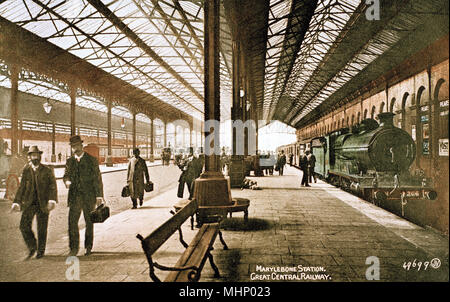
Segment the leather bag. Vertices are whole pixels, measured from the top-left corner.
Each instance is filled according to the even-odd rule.
[[[146,192],[150,192],[153,191],[154,187],[153,181],[152,183],[151,181],[149,182],[144,184],[144,189]]]
[[[93,211],[90,214],[91,221],[94,223],[101,223],[105,221],[110,215],[110,208],[107,206],[103,204],[101,204]]]
[[[130,195],[130,190],[128,185],[127,185],[123,187],[121,194],[122,197],[129,197]]]

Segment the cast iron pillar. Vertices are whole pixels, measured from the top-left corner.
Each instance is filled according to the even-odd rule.
[[[136,142],[136,113],[134,112],[133,111],[132,128],[132,147],[133,149],[137,147]]]
[[[71,136],[76,135],[75,113],[76,104],[76,100],[77,90],[75,87],[71,87],[70,92],[71,105],[70,106],[70,112],[71,130]]]
[[[110,167],[113,166],[112,157],[112,109],[112,105],[111,101],[107,101],[107,149],[107,153],[105,161],[106,161],[106,166]]]
[[[154,116],[151,120],[150,139],[150,159],[149,157],[150,162],[154,162],[154,138],[155,134],[154,127]]]
[[[240,50],[239,47],[239,42],[233,40],[232,49],[232,92],[233,102],[231,114],[232,114],[232,122],[242,120],[242,114],[241,101],[240,90],[239,61]],[[244,159],[243,154],[238,154],[237,146],[238,142],[237,143],[238,137],[243,137],[243,133],[237,133],[238,129],[232,126],[232,154],[231,158],[229,175],[230,179],[230,187],[241,187],[245,176],[244,173]]]
[[[231,205],[232,201],[229,181],[222,175],[220,167],[220,146],[219,135],[214,135],[220,132],[220,76],[219,53],[219,22],[220,16],[219,12],[220,4],[220,0],[205,0],[204,5],[204,51],[205,115],[204,113],[205,126],[203,130],[206,138],[204,152],[205,150],[205,170],[200,177],[195,180],[195,185],[194,196],[198,202],[199,208],[198,222],[201,223],[208,220],[211,215],[227,215],[223,211],[216,208],[212,209],[211,207],[218,206]],[[208,122],[212,124],[208,126]]]
[[[19,70],[17,66],[11,65],[10,71],[11,73],[11,92],[10,97],[11,131],[11,154],[13,155],[18,154],[18,86]]]

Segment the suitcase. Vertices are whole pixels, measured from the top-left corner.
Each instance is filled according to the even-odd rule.
[[[127,185],[123,187],[121,194],[122,197],[129,197],[130,195],[130,190],[128,185]]]
[[[145,183],[144,185],[144,189],[146,192],[150,192],[153,191],[154,187],[153,182],[150,181],[149,183]]]
[[[105,221],[110,215],[110,211],[109,207],[104,205],[105,204],[100,204],[95,210],[90,213],[90,216],[92,223],[101,223]]]

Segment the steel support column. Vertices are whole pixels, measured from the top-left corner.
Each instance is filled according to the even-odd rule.
[[[132,126],[132,145],[133,149],[137,147],[136,142],[136,113],[133,113]]]
[[[56,131],[55,122],[52,122],[52,147],[51,162],[56,162],[56,141],[55,143],[56,137]]]
[[[167,147],[167,123],[168,122],[164,121],[164,134],[163,132],[164,140],[164,147]]]
[[[106,161],[106,166],[113,166],[112,157],[112,108],[112,103],[111,101],[107,101],[107,153],[105,161]]]
[[[10,69],[11,75],[11,84],[10,103],[11,125],[11,147],[10,145],[12,155],[18,154],[18,88],[19,68],[12,64]]]
[[[154,162],[154,138],[155,134],[154,127],[154,118],[151,119],[150,130],[150,153],[149,160],[152,162]]]
[[[231,118],[232,122],[242,120],[242,112],[240,90],[241,85],[240,82],[239,65],[239,61],[240,51],[239,42],[233,40],[232,49],[232,96],[233,98],[232,103]],[[244,133],[237,133],[238,129],[232,126],[232,153],[230,165],[230,169],[228,173],[230,178],[230,187],[241,187],[243,181],[245,176],[244,173],[244,162],[242,154],[238,154],[237,145],[238,141],[238,137],[242,138]]]
[[[75,116],[76,112],[75,111],[76,105],[76,101],[77,89],[73,87],[71,87],[70,92],[71,105],[70,106],[70,112],[71,130],[71,136],[75,135],[76,133],[76,121]]]
[[[198,202],[199,206],[197,220],[199,224],[209,219],[211,215],[217,215],[226,216],[226,209],[210,208],[214,206],[232,205],[230,185],[221,172],[220,165],[220,140],[214,134],[220,133],[220,127],[217,122],[220,124],[220,76],[219,53],[219,46],[220,0],[204,0],[204,74],[205,108],[204,121],[216,121],[213,131],[208,127],[204,128],[205,137],[214,137],[213,142],[213,148],[219,152],[212,152],[210,144],[205,144],[205,170],[200,177],[195,180],[194,191],[194,197]]]

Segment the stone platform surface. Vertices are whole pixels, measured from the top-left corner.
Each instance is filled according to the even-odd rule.
[[[301,171],[287,166],[284,176],[251,177],[263,190],[248,190],[232,189],[232,196],[251,199],[248,224],[244,223],[242,214],[235,213],[232,218],[222,222],[223,236],[230,249],[224,251],[218,239],[212,254],[222,276],[216,280],[208,261],[203,269],[201,281],[258,281],[329,282],[368,281],[371,277],[383,281],[448,281],[448,239],[429,229],[423,228],[323,182],[313,183],[310,188],[300,187]],[[127,209],[117,212],[102,224],[96,224],[93,254],[85,257],[81,248],[77,259],[80,265],[79,281],[128,281],[149,282],[148,266],[139,241],[135,236],[139,233],[145,237],[171,216],[170,211],[179,199],[176,195],[177,178],[173,177],[173,186],[157,195],[146,197],[144,205],[136,210]],[[46,257],[36,260],[22,261],[27,253],[18,228],[19,214],[8,214],[5,204],[0,203],[0,215],[13,220],[17,228],[0,228],[0,238],[13,238],[7,242],[12,246],[4,251],[0,260],[0,281],[69,281],[74,258],[68,258],[67,220],[61,227],[64,231],[47,242]],[[163,265],[174,265],[184,249],[178,240],[178,235],[174,234],[154,255],[154,260]],[[188,219],[182,227],[185,241],[190,242],[198,229],[192,230]],[[156,270],[156,274],[163,279],[167,273]],[[85,231],[80,231],[82,245]]]

